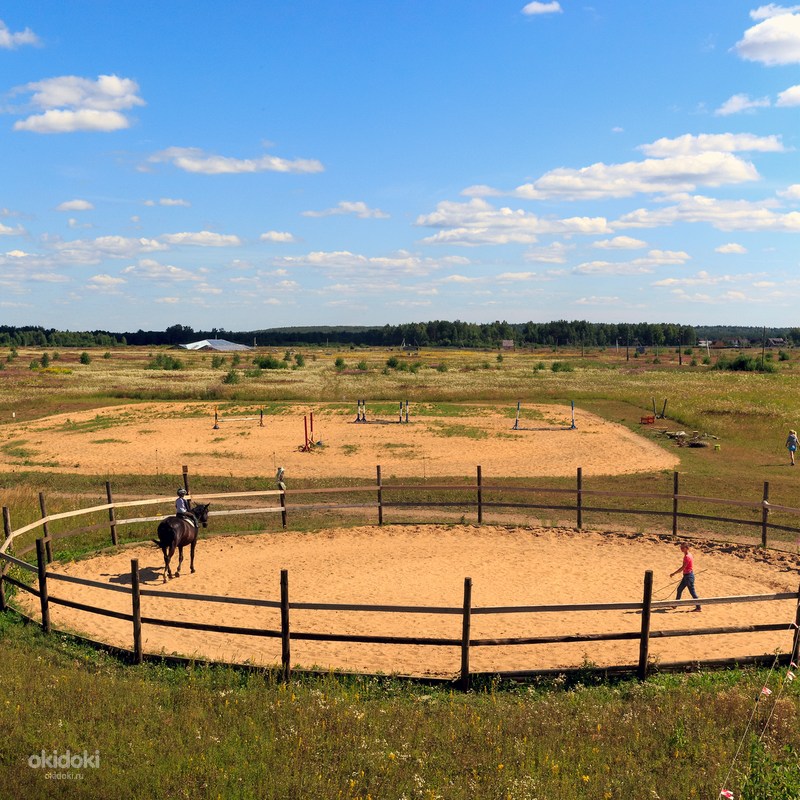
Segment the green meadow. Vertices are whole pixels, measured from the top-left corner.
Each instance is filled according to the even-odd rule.
[[[720,673],[651,676],[645,683],[601,681],[589,659],[578,677],[527,683],[486,681],[468,692],[385,677],[299,676],[286,684],[269,671],[158,663],[133,666],[64,634],[45,635],[10,613],[0,616],[0,796],[43,797],[285,798],[583,800],[677,800],[718,797],[724,787],[745,800],[800,800],[800,681],[784,681],[785,671],[738,669]],[[771,502],[800,508],[800,468],[790,469],[784,443],[788,429],[800,425],[800,354],[748,352],[765,371],[719,369],[717,362],[736,354],[665,350],[634,355],[613,349],[582,352],[547,348],[513,352],[453,350],[398,351],[339,347],[259,351],[261,367],[247,353],[239,357],[122,347],[81,360],[82,350],[61,349],[54,367],[42,365],[42,350],[0,351],[0,462],[14,467],[0,472],[0,505],[10,508],[15,527],[39,517],[38,492],[46,492],[50,513],[102,502],[103,476],[47,473],[48,456],[13,430],[20,421],[141,401],[213,401],[222,410],[263,408],[273,414],[298,401],[354,412],[356,398],[364,398],[377,413],[396,413],[398,400],[410,400],[413,414],[447,417],[437,436],[480,434],[469,421],[482,408],[504,409],[512,423],[517,404],[575,404],[578,425],[582,409],[632,428],[679,455],[681,491],[701,496],[759,499],[768,481]],[[31,755],[66,751],[99,753],[99,764],[56,777],[30,763]],[[672,471],[615,478],[585,476],[591,487],[671,492]],[[164,492],[164,474],[118,476],[126,496]],[[268,476],[254,476],[239,487],[225,473],[226,454],[220,449],[220,474],[202,477],[209,490],[265,488]],[[702,433],[711,446],[679,449],[660,429]],[[105,443],[115,440],[113,417],[100,417],[83,425]],[[90,535],[57,551],[62,557],[88,554],[98,543]],[[639,420],[666,402],[665,419],[644,427]],[[799,543],[786,536],[777,544],[797,555]],[[709,532],[722,539],[725,525]]]

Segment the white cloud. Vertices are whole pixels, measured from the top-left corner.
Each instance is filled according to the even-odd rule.
[[[706,271],[702,270],[697,272],[694,276],[689,276],[678,278],[672,277],[653,282],[653,286],[668,288],[682,286],[692,287],[703,286],[712,286],[722,284],[745,281],[752,279],[750,275],[737,276],[725,275],[713,275]]]
[[[734,114],[750,112],[760,108],[770,107],[771,103],[768,97],[756,98],[750,98],[748,94],[740,93],[732,96],[721,105],[714,113],[718,116],[728,116]]]
[[[173,282],[198,281],[202,279],[190,271],[182,268],[170,265],[164,265],[152,259],[140,259],[138,264],[125,267],[121,272],[132,277],[159,282]]]
[[[56,211],[85,211],[94,209],[94,205],[90,201],[79,199],[72,200],[63,202],[56,207]]]
[[[791,6],[787,7],[772,3],[767,5],[758,7],[757,9],[750,11],[750,16],[753,20],[758,21],[788,13],[792,13],[800,11],[800,5]]]
[[[558,0],[554,0],[551,2],[539,2],[538,0],[534,0],[523,7],[522,12],[523,14],[531,16],[556,13],[562,13],[563,11]]]
[[[14,49],[19,46],[24,45],[39,45],[40,41],[37,35],[31,30],[27,28],[19,32],[12,32],[4,21],[0,20],[0,48],[5,49]]]
[[[576,217],[563,219],[543,219],[522,210],[513,210],[507,207],[498,209],[478,197],[466,203],[447,201],[440,202],[435,212],[417,218],[415,225],[443,229],[437,234],[423,239],[423,243],[446,243],[464,246],[513,243],[524,244],[536,243],[539,234],[603,234],[611,231],[605,218]]]
[[[191,203],[185,199],[175,198],[161,198],[158,200],[147,200],[142,203],[146,206],[151,207],[158,205],[166,207],[191,207]]]
[[[762,12],[763,21],[745,31],[743,38],[733,47],[741,58],[762,63],[769,66],[800,63],[800,15],[791,12],[798,8],[786,9],[786,13],[776,11],[780,8],[772,4],[757,10]]]
[[[294,243],[296,240],[293,234],[287,232],[273,231],[269,231],[260,235],[259,241],[279,243]]]
[[[778,195],[787,199],[792,200],[800,200],[800,183],[796,184],[789,185],[785,190],[776,192]]]
[[[387,219],[390,215],[378,209],[370,209],[364,202],[360,201],[353,202],[349,201],[341,201],[335,207],[320,211],[306,211],[302,212],[302,216],[319,218],[331,216],[351,214],[363,219],[371,218],[380,219]]]
[[[166,297],[156,298],[153,302],[160,304],[173,305],[177,305],[185,301],[182,298],[173,296],[171,297]]]
[[[167,249],[167,246],[155,240],[143,238],[130,238],[118,236],[106,236],[91,240],[78,240],[56,243],[55,248],[59,261],[67,261],[86,265],[95,264],[106,258],[130,258],[142,253],[149,253]]]
[[[654,210],[641,208],[624,215],[613,223],[613,228],[649,228],[666,226],[678,223],[708,223],[719,230],[730,231],[734,230],[800,232],[800,212],[779,213],[771,209],[777,201],[769,200],[757,203],[741,200],[719,200],[715,198],[698,195],[681,197],[677,204]]]
[[[238,236],[220,234],[204,230],[197,232],[184,232],[169,234],[164,234],[160,236],[160,240],[172,245],[188,245],[206,247],[218,247],[237,246],[241,245],[241,241]]]
[[[617,236],[612,239],[597,241],[592,246],[599,249],[640,249],[646,247],[647,243],[641,240],[626,236]]]
[[[287,173],[316,173],[324,170],[323,164],[316,159],[301,159],[289,160],[273,156],[266,155],[252,159],[243,159],[207,154],[199,148],[172,147],[159,152],[149,158],[150,163],[169,163],[187,172],[211,175],[228,174],[253,173],[268,171]]]
[[[792,107],[800,105],[800,84],[791,87],[779,93],[775,106],[779,107]]]
[[[376,257],[369,257],[347,251],[315,251],[302,256],[289,256],[278,259],[274,263],[288,267],[308,267],[357,273],[376,272],[382,275],[402,274],[427,275],[446,266],[469,264],[469,260],[461,257],[451,257],[440,259],[424,258],[406,251],[399,251],[392,256]]]
[[[25,234],[25,229],[20,225],[13,227],[7,226],[0,222],[0,236],[17,236]]]
[[[722,254],[747,254],[747,249],[743,245],[736,243],[728,243],[715,248],[715,252]]]
[[[78,131],[93,131],[108,132],[128,128],[131,123],[122,111],[145,104],[138,95],[139,87],[135,81],[113,75],[101,75],[94,81],[76,76],[63,76],[29,83],[15,89],[14,94],[31,93],[30,104],[44,111],[15,123],[14,129],[40,133],[64,133]]]
[[[631,196],[637,193],[669,193],[691,191],[700,185],[719,186],[757,180],[759,175],[752,163],[745,161],[729,152],[704,151],[670,157],[608,165],[601,162],[580,169],[558,168],[547,173],[533,182],[522,185],[509,194],[519,198],[533,200],[560,199],[564,200],[618,198]],[[467,196],[478,197],[482,194],[498,194],[497,190],[482,191],[489,187],[472,186],[463,191]]]
[[[576,305],[598,306],[616,306],[621,303],[621,299],[617,296],[591,296],[577,299],[575,302]]]
[[[542,263],[561,264],[566,262],[567,253],[574,248],[574,245],[570,245],[559,242],[554,242],[550,244],[542,247],[532,248],[526,251],[523,257],[526,262]]]
[[[647,255],[627,262],[590,261],[579,265],[572,271],[578,274],[597,275],[635,275],[652,273],[655,267],[665,265],[682,264],[690,258],[688,254],[683,251],[667,251],[654,249],[649,251]]]
[[[760,136],[746,133],[725,133],[721,134],[701,134],[697,135],[687,134],[674,138],[662,138],[652,143],[643,145],[638,147],[645,155],[653,157],[660,157],[694,155],[704,152],[739,152],[746,151],[769,152],[784,152],[785,148],[779,135]]]
[[[525,282],[537,278],[537,272],[504,272],[496,276],[496,280],[503,282]]]
[[[100,292],[109,294],[118,293],[121,286],[128,282],[123,278],[115,277],[104,273],[92,276],[87,281],[87,288]]]

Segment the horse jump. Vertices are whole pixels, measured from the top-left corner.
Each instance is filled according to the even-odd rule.
[[[367,420],[367,413],[366,400],[357,400],[357,418],[353,421],[356,423],[381,424],[394,424],[394,421],[377,419]],[[398,424],[409,423],[409,419],[408,400],[399,402],[399,412],[397,422]]]
[[[214,424],[212,429],[216,430],[219,429],[219,424],[223,422],[234,422],[259,420],[259,427],[263,427],[264,423],[263,419],[264,415],[263,409],[261,409],[258,416],[238,416],[234,415],[226,418],[220,417],[217,409],[214,410]]]
[[[521,403],[519,400],[517,404],[515,423],[512,428],[514,430],[532,430],[529,428],[520,427]],[[571,401],[571,424],[568,429],[573,430],[577,429],[577,426],[575,422],[575,406],[574,401]]]

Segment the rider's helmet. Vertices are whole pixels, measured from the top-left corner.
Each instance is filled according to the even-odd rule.
[[[178,497],[179,496],[183,496],[187,495],[187,490],[182,487],[177,490]]]

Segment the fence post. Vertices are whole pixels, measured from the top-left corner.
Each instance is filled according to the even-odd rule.
[[[482,467],[478,464],[477,469],[477,518],[478,524],[482,524],[483,520],[482,484]]]
[[[182,474],[184,487],[186,490],[187,494],[191,494],[189,487],[188,466],[183,464],[182,469]]]
[[[795,623],[793,635],[793,642],[790,654],[790,659],[791,663],[797,664],[800,659],[800,588],[798,588],[798,602],[796,610]]]
[[[582,468],[578,466],[576,476],[576,502],[577,524],[578,531],[582,529]]]
[[[0,612],[4,612],[7,608],[7,605],[5,595],[5,582],[4,580],[7,569],[8,563],[4,558],[0,567]]]
[[[48,564],[52,562],[53,558],[52,553],[52,545],[49,536],[48,522],[43,522],[42,528],[45,541],[45,550]],[[39,501],[42,519],[46,519],[47,515],[45,497],[43,492],[39,492]]]
[[[134,663],[139,664],[143,663],[142,633],[140,583],[138,559],[131,559],[131,575],[133,631],[133,641]]]
[[[49,634],[51,629],[50,622],[48,596],[46,574],[47,565],[46,558],[45,544],[43,538],[36,539],[37,564],[38,570],[38,580],[40,599],[43,631]]]
[[[649,639],[651,623],[651,609],[653,585],[653,570],[646,570],[644,577],[644,584],[642,606],[641,635],[639,650],[639,660],[637,674],[638,679],[643,682],[646,678],[648,669],[649,651]]]
[[[10,513],[9,508],[4,506],[2,509],[3,522],[4,534],[4,541],[9,539],[11,535],[11,528]]]
[[[118,542],[116,527],[115,510],[113,507],[113,499],[110,481],[105,481],[107,501],[112,507],[108,509],[108,514],[110,525],[111,538],[112,544],[116,546]]]
[[[288,587],[288,570],[282,568],[280,576],[281,630],[281,660],[282,668],[281,672],[283,680],[288,680],[290,676],[291,663],[290,650],[289,602]]]
[[[679,474],[676,470],[673,474],[673,496],[672,531],[673,537],[677,537],[678,533],[678,505],[679,483]]]
[[[287,523],[286,493],[287,491],[283,488],[280,492],[280,502],[281,510],[282,526],[285,530]]]
[[[378,509],[378,524],[383,525],[383,513],[382,490],[381,465],[377,465],[376,468],[377,493]]]
[[[762,522],[762,547],[767,548],[767,534],[769,510],[768,506],[769,494],[769,482],[765,481],[763,488]]]
[[[470,687],[470,641],[471,619],[471,601],[472,579],[468,577],[464,579],[463,617],[462,622],[461,665],[459,687],[464,691],[468,691]]]

